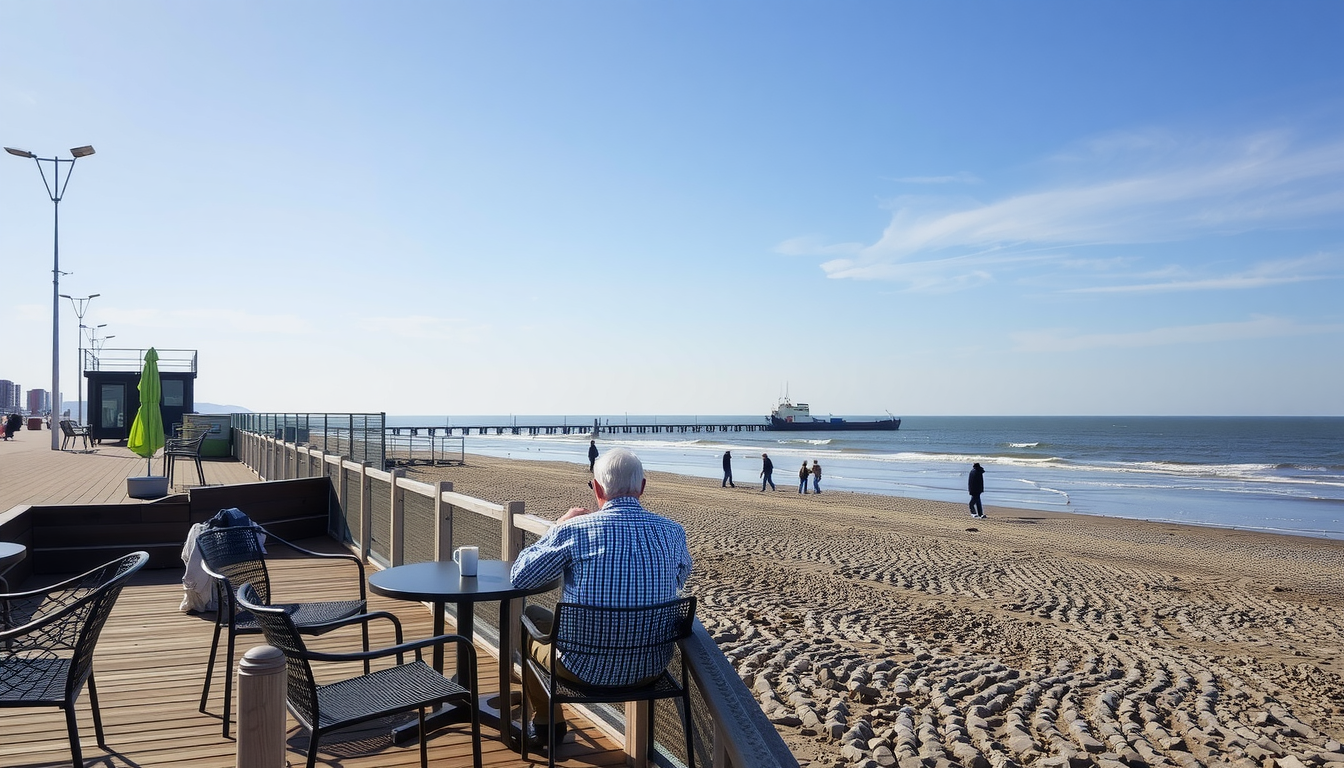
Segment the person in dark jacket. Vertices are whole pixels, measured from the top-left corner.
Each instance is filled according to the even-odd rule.
[[[594,471],[595,463],[599,455],[599,451],[595,444],[595,440],[590,440],[590,446],[587,453],[590,463],[590,473]]]
[[[4,423],[4,439],[8,440],[12,439],[13,435],[22,428],[22,419],[16,412],[8,416]]]
[[[807,494],[807,484],[810,477],[810,469],[805,459],[799,472],[799,488],[798,492],[801,494]]]
[[[723,480],[721,487],[735,487],[733,481],[731,463],[731,451],[725,451],[722,458],[723,476]]]
[[[985,519],[981,498],[984,488],[984,470],[979,463],[974,463],[968,479],[968,489],[970,496],[969,508],[972,518]]]
[[[761,491],[763,492],[767,483],[768,483],[772,491],[777,490],[772,478],[773,468],[773,463],[766,453],[762,453],[763,464],[760,476],[763,479]]]

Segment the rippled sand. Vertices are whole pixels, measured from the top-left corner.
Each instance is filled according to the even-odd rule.
[[[999,508],[986,493],[988,520],[971,520],[963,505],[830,491],[800,497],[793,488],[764,493],[750,482],[723,490],[715,480],[651,473],[645,505],[686,525],[695,566],[691,587],[700,599],[700,617],[800,761],[817,766],[1103,766],[1344,767],[1344,542]],[[572,505],[591,506],[586,466],[470,457],[466,467],[412,468],[410,478],[452,480],[456,491],[498,502],[523,500],[529,512],[553,519]]]

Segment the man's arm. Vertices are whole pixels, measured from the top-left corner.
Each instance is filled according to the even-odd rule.
[[[540,586],[562,575],[570,559],[570,552],[567,539],[561,532],[563,526],[557,525],[535,543],[525,548],[520,552],[511,569],[510,580],[515,587],[526,589]]]

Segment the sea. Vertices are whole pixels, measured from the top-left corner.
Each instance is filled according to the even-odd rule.
[[[720,480],[722,453],[732,452],[734,480],[740,486],[760,485],[761,453],[768,453],[775,464],[774,480],[782,491],[796,492],[798,465],[816,460],[823,466],[822,488],[966,503],[967,474],[974,461],[985,467],[985,505],[1244,529],[1344,540],[1344,417],[1061,417],[905,416],[898,431],[800,433],[771,431],[599,434],[599,451],[622,445],[636,451],[648,469]],[[387,426],[524,426],[614,424],[691,424],[762,423],[763,416],[599,415],[544,416],[511,414],[506,416],[387,416]],[[464,439],[468,454],[527,460],[587,462],[588,435],[471,435]]]

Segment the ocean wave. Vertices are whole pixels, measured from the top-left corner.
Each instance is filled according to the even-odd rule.
[[[1007,446],[1011,448],[1035,448],[1043,445],[1039,442],[1024,442],[1022,443],[1007,443]]]

